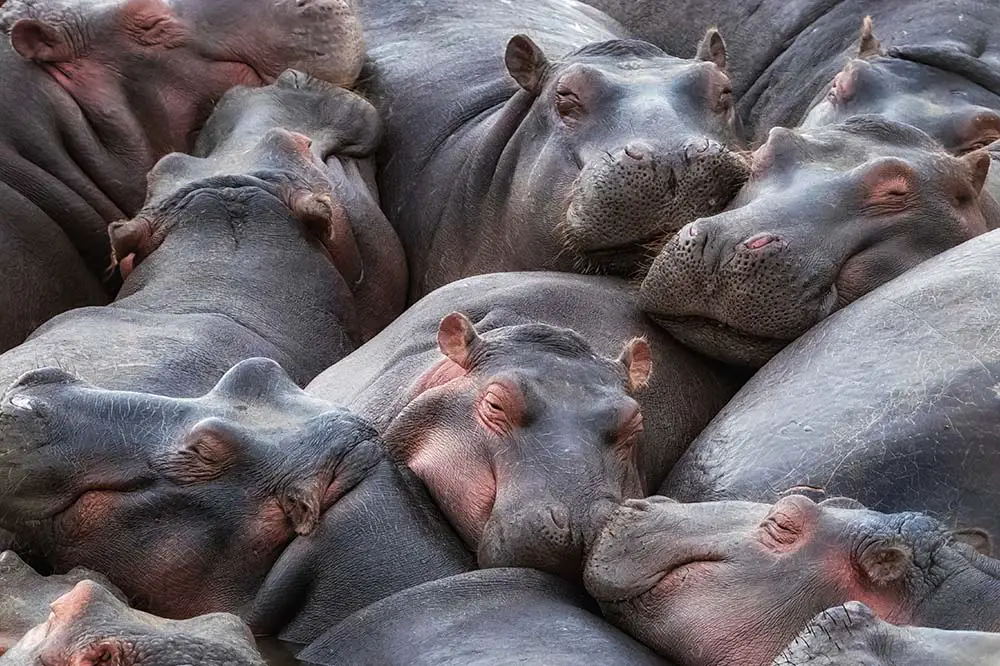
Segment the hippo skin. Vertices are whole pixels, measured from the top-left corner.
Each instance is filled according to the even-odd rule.
[[[576,587],[550,575],[530,569],[492,569],[463,574],[425,584],[393,595],[357,613],[329,631],[297,656],[301,663],[319,666],[365,666],[376,663],[385,666],[513,666],[521,664],[543,664],[554,666],[576,666],[584,662],[613,666],[670,666],[649,650],[604,621],[594,612],[592,600]]]
[[[1000,346],[996,338],[1000,232],[990,232],[936,257],[833,315],[779,354],[755,376],[698,437],[672,471],[659,492],[683,501],[734,499],[773,502],[792,488],[818,496],[852,496],[877,511],[925,511],[950,525],[984,529],[994,538],[1000,537],[1000,522],[995,507],[1000,499],[995,481],[1000,465],[995,423],[1000,401]]]
[[[464,279],[440,289],[418,302],[373,340],[311,382],[306,390],[335,404],[346,405],[375,424],[391,451],[421,478],[483,566],[531,566],[578,579],[581,552],[604,516],[607,501],[644,495],[663,478],[684,449],[741,384],[743,377],[686,350],[642,316],[628,283],[616,278],[539,272],[495,274]],[[476,348],[469,363],[452,345],[457,330]],[[638,391],[626,373],[648,375],[648,386]],[[643,346],[633,342],[621,347],[632,336],[646,336]]]
[[[733,501],[682,504],[663,496],[628,501],[613,514],[592,548],[583,580],[609,620],[680,666],[768,666],[810,620],[824,609],[853,600],[861,600],[891,623],[991,632],[1000,628],[1000,562],[982,553],[989,547],[980,530],[951,530],[930,517],[915,513],[884,514],[868,510],[854,500],[834,497],[819,504],[802,495],[790,495],[772,505]]]
[[[202,131],[197,156],[173,154],[162,159],[151,173],[147,204],[134,219],[110,225],[111,247],[126,279],[116,301],[108,306],[76,309],[52,319],[20,346],[0,356],[0,385],[6,386],[28,369],[59,366],[105,388],[147,391],[163,395],[194,396],[207,392],[232,365],[248,357],[265,356],[276,360],[302,385],[354,348],[403,303],[405,285],[399,244],[367,191],[368,185],[356,162],[373,151],[378,138],[378,120],[373,108],[358,96],[290,69],[268,88],[233,91]],[[371,299],[395,291],[390,297],[358,308],[357,298]],[[351,204],[357,213],[346,213],[344,205]],[[386,309],[379,314],[369,309],[377,305]],[[352,230],[353,219],[365,229]],[[381,271],[385,262],[398,268]]]
[[[880,618],[869,608],[860,602],[852,601],[820,613],[775,660],[771,666],[918,666],[994,666],[1000,654],[1000,633],[952,631],[921,627],[891,625]]]
[[[298,67],[336,83],[351,84],[360,70],[363,56],[359,18],[350,0],[241,0],[237,3],[200,0],[112,0],[104,3],[79,0],[7,0],[0,8],[0,108],[6,120],[0,134],[0,271],[5,278],[0,295],[0,352],[14,346],[50,317],[74,307],[105,304],[121,282],[109,277],[110,256],[105,227],[113,221],[135,215],[143,204],[147,173],[159,158],[173,151],[187,151],[221,95],[235,85],[264,85],[289,67]]]
[[[736,129],[722,37],[713,30],[694,39],[701,46],[694,60],[675,59],[649,43],[621,39],[622,29],[604,15],[572,0],[512,0],[505,2],[362,0],[359,4],[371,61],[358,84],[377,106],[388,127],[379,156],[379,182],[386,214],[400,234],[410,265],[411,301],[459,278],[497,271],[534,270],[596,271],[631,274],[644,262],[647,248],[688,221],[721,209],[745,179],[748,167],[735,151]]]

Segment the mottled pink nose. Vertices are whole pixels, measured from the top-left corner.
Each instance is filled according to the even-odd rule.
[[[778,242],[781,240],[780,237],[770,234],[760,234],[749,239],[744,243],[745,247],[750,250],[758,250]]]

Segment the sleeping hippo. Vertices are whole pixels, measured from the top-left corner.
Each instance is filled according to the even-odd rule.
[[[747,166],[731,148],[738,145],[724,40],[714,29],[694,40],[698,53],[691,61],[673,57],[649,43],[625,39],[623,29],[606,16],[572,0],[523,0],[472,2],[465,0],[363,0],[360,5],[372,65],[360,82],[385,119],[387,130],[379,161],[379,181],[386,213],[400,234],[410,265],[412,300],[458,278],[490,272],[546,269],[633,273],[645,259],[647,248],[692,219],[721,210],[747,176]]]
[[[772,129],[766,143],[753,154],[754,175],[727,211],[689,224],[665,245],[642,282],[640,302],[646,312],[682,342],[707,355],[731,363],[757,367],[824,318],[927,259],[1000,225],[1000,207],[984,188],[992,159],[981,149],[959,157],[951,156],[921,130],[875,116],[860,116],[839,125],[803,130]]]
[[[585,572],[586,585],[610,621],[681,666],[767,666],[820,610],[858,599],[892,623],[984,631],[1000,630],[1000,563],[969,546],[989,549],[979,530],[952,531],[929,517],[914,513],[886,514],[869,511],[853,500],[837,498],[817,504],[802,495],[791,495],[772,505],[732,501],[682,504],[662,496],[626,502],[609,520],[591,551]]]
[[[239,0],[111,0],[97,3],[84,0],[7,0],[0,9],[0,108],[5,119],[0,137],[0,274],[5,278],[0,293],[0,352],[20,343],[31,331],[56,314],[74,307],[105,304],[119,284],[115,279],[104,285],[111,263],[106,231],[108,223],[135,215],[143,205],[147,172],[166,153],[192,150],[197,133],[224,92],[236,85],[265,85],[288,67],[296,67],[341,85],[353,83],[364,58],[359,19],[350,0]]]

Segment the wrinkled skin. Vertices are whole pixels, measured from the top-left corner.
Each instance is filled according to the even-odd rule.
[[[98,389],[54,368],[29,372],[8,390],[0,406],[0,469],[4,470],[0,487],[0,526],[16,534],[16,549],[40,570],[60,572],[79,566],[103,572],[140,609],[168,618],[185,618],[217,611],[240,612],[249,607],[273,564],[295,537],[313,534],[322,514],[368,475],[381,458],[379,438],[365,421],[303,393],[273,361],[253,358],[234,367],[209,394],[193,400]]]
[[[684,349],[642,316],[627,285],[618,279],[551,273],[507,273],[470,278],[441,289],[421,301],[364,347],[314,380],[306,390],[334,403],[347,405],[374,423],[394,452],[426,483],[434,498],[484,566],[529,565],[576,577],[582,548],[602,518],[606,502],[624,496],[642,496],[654,489],[689,443],[734,392],[742,379]],[[442,354],[441,321],[456,309],[469,315],[477,332],[469,368]],[[645,336],[651,352],[652,372],[646,389],[627,391],[624,361],[612,362],[629,336]],[[639,406],[645,433],[637,433]]]
[[[380,270],[399,250],[398,242],[373,223],[381,220],[356,161],[373,150],[379,131],[372,107],[359,97],[292,71],[265,89],[234,91],[207,125],[196,156],[173,154],[164,158],[151,173],[148,203],[134,219],[110,225],[111,246],[126,282],[111,306],[73,310],[50,321],[24,344],[0,357],[0,385],[7,385],[26,370],[47,365],[62,367],[105,388],[146,391],[179,397],[199,395],[209,390],[232,365],[256,355],[275,359],[301,386],[355,347],[403,303],[402,271]],[[354,224],[368,226],[354,234]],[[358,298],[371,300],[359,308]],[[391,292],[392,298],[372,300]]]
[[[992,231],[933,259],[832,316],[790,346],[761,370],[710,424],[674,468],[661,493],[687,502],[738,498],[773,503],[788,489],[825,496],[848,495],[881,512],[924,511],[952,525],[984,528],[996,539],[1000,538],[1000,520],[995,509],[1000,498],[995,479],[1000,470],[1000,452],[995,445],[1000,369],[1000,345],[996,338],[996,294],[1000,289],[996,267],[1000,257],[1000,232]]]
[[[105,230],[108,223],[137,214],[143,203],[147,173],[159,158],[173,151],[190,151],[196,135],[220,97],[234,85],[265,85],[291,65],[347,85],[357,76],[363,57],[359,18],[348,0],[255,0],[232,3],[197,0],[113,0],[108,2],[8,0],[0,10],[0,27],[9,37],[0,46],[0,106],[7,120],[0,135],[0,207],[5,212],[0,222],[0,271],[6,279],[0,293],[0,352],[14,346],[52,316],[74,307],[104,304],[121,282],[109,278],[110,259]]]
[[[713,30],[701,38],[699,55],[690,61],[672,57],[647,43],[620,39],[620,26],[581,4],[559,0],[468,3],[463,0],[439,2],[366,0],[361,5],[372,66],[361,82],[387,122],[387,134],[379,159],[380,188],[388,217],[399,232],[410,263],[411,301],[461,277],[492,272],[523,270],[599,271],[630,275],[643,265],[648,249],[688,221],[721,209],[747,177],[747,165],[731,148],[737,145],[737,131],[726,68],[726,49],[721,37]]]
[[[124,597],[102,575],[83,569],[75,569],[61,576],[40,576],[12,551],[0,552],[0,640],[0,655],[2,655],[21,639],[27,631],[46,621],[50,613],[49,604],[70,591],[78,583],[84,580],[93,580],[124,601]]]
[[[866,605],[851,600],[844,605],[822,611],[775,660],[771,666],[801,666],[822,664],[827,666],[989,666],[995,663],[1000,650],[1000,634],[983,632],[949,631],[920,627],[902,627],[892,625],[880,619]]]
[[[205,666],[265,666],[249,630],[236,616],[220,613],[182,621],[165,620],[130,608],[100,584],[86,580],[79,583],[69,592],[52,603],[50,617],[32,631],[0,660],[6,666],[32,666],[43,663],[47,666],[70,666],[107,663],[125,666],[178,666],[182,664],[197,664]]]
[[[326,666],[365,666],[373,663],[388,666],[513,666],[517,664],[544,664],[554,666],[575,666],[584,662],[613,666],[668,666],[652,652],[602,620],[592,609],[593,602],[574,586],[546,574],[529,569],[494,569],[467,573],[409,589],[362,610],[335,627],[297,656],[302,663]]]
[[[931,257],[1000,225],[1000,208],[983,187],[992,161],[986,151],[974,151],[959,158],[949,155],[921,131],[873,116],[854,118],[839,126],[793,131],[777,127],[753,156],[754,175],[726,212],[688,224],[662,249],[642,283],[640,302],[646,312],[682,342],[703,353],[727,362],[757,367],[824,318]]]
[[[736,502],[681,504],[664,497],[628,501],[612,516],[590,554],[584,582],[610,621],[681,666],[767,666],[817,613],[836,604],[859,599],[894,624],[989,630],[1000,626],[1000,562],[984,556],[959,539],[988,548],[982,532],[951,533],[939,522],[919,514],[884,514],[868,511],[852,500],[834,499],[817,505],[802,495],[791,495],[773,505]]]

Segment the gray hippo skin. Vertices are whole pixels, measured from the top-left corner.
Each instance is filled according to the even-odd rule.
[[[662,496],[628,501],[613,514],[591,550],[583,580],[609,620],[681,666],[768,666],[812,618],[824,609],[853,600],[863,601],[891,623],[981,631],[1000,630],[1000,562],[976,550],[989,547],[980,531],[951,531],[938,521],[917,513],[886,514],[870,511],[853,500],[836,497],[818,504],[803,495],[790,495],[772,505],[732,501],[683,504]]]
[[[635,305],[635,295],[625,282],[614,278],[551,273],[510,273],[473,277],[449,285],[422,299],[372,341],[313,381],[306,390],[334,403],[347,405],[374,423],[392,451],[420,477],[470,547],[478,552],[480,566],[529,566],[578,577],[580,550],[603,518],[605,501],[646,495],[662,479],[687,445],[730,397],[743,379],[685,349],[645,318]],[[464,318],[451,312],[461,312],[471,320],[461,331],[479,350],[466,362],[450,342]],[[646,336],[646,344],[632,343],[622,344],[635,336]]]
[[[587,0],[623,23],[632,33],[682,57],[692,55],[692,40],[714,25],[727,37],[731,74],[740,117],[759,141],[774,126],[797,127],[813,104],[824,96],[836,74],[853,56],[886,53],[889,57],[914,63],[917,67],[883,62],[886,71],[906,78],[911,91],[938,90],[943,83],[956,91],[957,100],[946,100],[950,109],[938,109],[935,113],[959,118],[967,104],[961,97],[980,98],[984,92],[991,97],[1000,95],[1000,6],[991,0],[770,0],[709,3],[699,0]],[[859,45],[859,25],[868,14],[874,19],[880,45],[873,40]]]
[[[352,83],[364,59],[358,13],[348,0],[246,0],[224,2],[200,0],[112,0],[104,3],[81,0],[7,0],[0,11],[0,104],[5,120],[0,132],[0,217],[0,352],[14,346],[52,316],[74,307],[103,304],[120,284],[115,278],[102,285],[111,264],[105,227],[111,222],[135,215],[143,204],[148,170],[166,153],[191,150],[195,136],[224,92],[235,85],[264,85],[292,65],[344,85]]]
[[[0,659],[1,666],[85,666],[103,664],[128,666],[265,666],[247,626],[236,616],[219,613],[182,621],[166,620],[132,609],[103,586],[91,580],[84,580],[51,604],[51,614]]]
[[[668,666],[654,653],[607,623],[592,611],[593,602],[574,586],[552,576],[530,569],[494,569],[473,572],[421,585],[388,598],[361,611],[335,627],[297,656],[302,663],[320,666],[509,666],[521,665],[576,666],[585,662],[610,666]]]
[[[909,666],[995,666],[1000,660],[1000,634],[983,632],[951,631],[922,627],[896,626],[883,621],[868,607],[856,600],[820,613],[775,660],[771,666]]]
[[[716,31],[702,36],[698,56],[691,60],[675,59],[649,43],[621,39],[622,28],[595,10],[572,0],[513,0],[506,2],[363,0],[360,5],[371,62],[359,83],[384,117],[388,130],[379,157],[379,180],[385,211],[400,235],[410,263],[411,301],[455,279],[483,273],[522,270],[596,271],[632,274],[645,259],[646,247],[693,219],[722,209],[746,177],[747,168],[740,156],[728,149],[736,140],[733,103],[725,70],[727,49]]]
[[[361,202],[357,190],[367,187],[353,156],[372,152],[379,131],[373,107],[357,96],[290,70],[269,88],[234,92],[205,127],[197,156],[173,154],[162,159],[151,173],[148,203],[134,219],[110,225],[111,246],[126,279],[116,301],[109,306],[76,309],[52,319],[23,344],[0,357],[0,384],[7,385],[28,369],[49,366],[61,367],[105,388],[149,391],[160,395],[189,396],[204,394],[233,364],[256,355],[276,359],[301,386],[362,342],[365,327],[352,290],[385,279],[380,275],[353,278],[365,269],[343,202]],[[403,284],[397,281],[397,305],[401,305]],[[345,150],[347,167],[340,163],[338,151]],[[366,205],[378,211],[370,197]]]
[[[757,367],[827,316],[924,261],[971,238],[1000,226],[1000,207],[984,186],[990,169],[991,157],[984,149],[953,157],[920,130],[875,116],[859,116],[839,125],[803,130],[772,129],[767,142],[752,154],[753,176],[726,212],[689,224],[665,245],[642,282],[640,304],[653,319],[690,347],[726,362]]]
[[[736,499],[773,502],[791,488],[821,496],[849,495],[878,511],[925,511],[951,525],[986,529],[994,538],[1000,537],[1000,521],[996,509],[1000,494],[995,480],[1000,467],[1000,453],[996,445],[996,417],[1000,402],[1000,344],[997,340],[997,297],[1000,287],[996,266],[1000,258],[1000,232],[995,231],[968,242],[920,266],[824,321],[772,360],[742,390],[694,442],[661,488],[661,493],[685,501]]]

